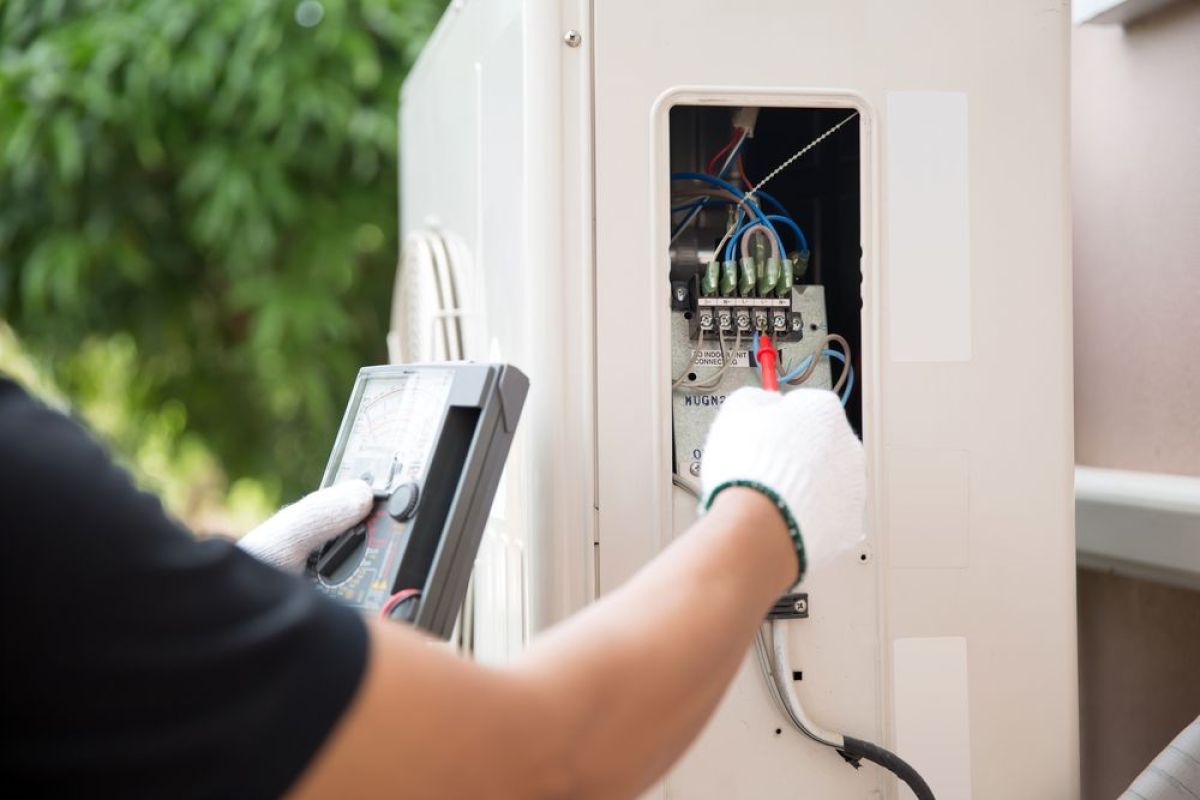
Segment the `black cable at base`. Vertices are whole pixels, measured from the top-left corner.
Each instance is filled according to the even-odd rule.
[[[890,771],[910,788],[919,800],[936,800],[928,785],[915,769],[897,755],[873,743],[844,736],[843,748],[838,751],[844,758],[856,767],[858,759],[866,759]]]

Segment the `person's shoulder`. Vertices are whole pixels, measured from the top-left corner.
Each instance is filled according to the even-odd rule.
[[[61,486],[69,476],[101,476],[111,471],[110,462],[103,448],[82,426],[62,412],[53,409],[31,395],[16,382],[0,375],[0,496],[8,496],[19,501],[23,498],[33,499],[56,485]]]

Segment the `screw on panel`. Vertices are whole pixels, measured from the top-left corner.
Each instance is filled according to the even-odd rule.
[[[687,296],[687,289],[683,286],[677,286],[674,291],[675,297],[677,301],[682,303],[686,300]]]
[[[568,31],[563,35],[563,40],[566,45],[573,48],[579,47],[582,41],[582,34],[578,31],[573,29]]]
[[[807,597],[796,598],[793,604],[794,611],[799,614],[803,614],[807,612]]]
[[[692,476],[699,477],[701,470],[701,464],[697,461],[693,461],[689,466],[689,471]]]

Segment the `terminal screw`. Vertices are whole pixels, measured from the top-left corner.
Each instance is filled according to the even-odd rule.
[[[737,327],[744,330],[749,328],[750,322],[749,312],[744,311],[739,311],[736,318],[737,322]]]
[[[786,315],[782,312],[774,312],[772,320],[773,328],[776,330],[785,330],[787,326]]]

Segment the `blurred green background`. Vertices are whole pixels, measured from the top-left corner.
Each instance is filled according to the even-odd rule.
[[[145,486],[162,494],[170,510],[201,531],[238,532],[317,484],[357,368],[386,360],[384,341],[397,248],[397,88],[444,7],[444,0],[0,0],[0,369],[86,420]]]

